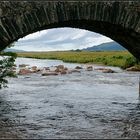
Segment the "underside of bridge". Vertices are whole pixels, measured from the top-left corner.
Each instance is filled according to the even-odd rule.
[[[70,27],[84,29],[91,31],[96,32],[111,38],[120,44],[124,47],[136,57],[140,60],[140,2],[138,1],[118,2],[107,0],[104,2],[92,1],[88,2],[82,1],[75,1],[71,2],[69,1],[65,2],[61,1],[48,1],[50,2],[45,1],[39,2],[35,1],[30,2],[26,1],[20,2],[14,2],[6,1],[0,2],[0,51],[4,49],[8,45],[14,41],[16,41],[21,38],[31,33],[46,29],[61,27]]]

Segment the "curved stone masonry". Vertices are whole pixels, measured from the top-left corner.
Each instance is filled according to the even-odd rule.
[[[16,1],[1,1],[0,4],[0,51],[4,49],[9,44],[31,33],[45,29],[60,27],[69,27],[85,29],[91,31],[97,32],[109,37],[119,43],[124,47],[130,51],[134,56],[140,59],[140,1],[113,1],[109,0],[103,1],[98,1],[92,0],[94,1]]]

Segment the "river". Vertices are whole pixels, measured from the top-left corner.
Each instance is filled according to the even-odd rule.
[[[8,78],[9,82],[8,87],[0,90],[0,138],[38,138],[42,139],[57,138],[57,139],[80,138],[140,138],[140,102],[138,94],[139,72],[127,72],[115,67],[108,67],[118,72],[119,73],[105,73],[94,71],[96,70],[90,71],[81,70],[81,73],[76,73],[63,75],[51,76],[42,76],[39,74],[31,74],[27,76],[18,75],[18,78]],[[22,64],[37,65],[38,67],[51,66],[62,64],[70,68],[74,68],[77,65],[85,67],[85,64],[79,64],[65,63],[59,60],[47,60],[23,58],[17,58],[16,63],[17,65]],[[92,65],[95,68],[104,66]]]

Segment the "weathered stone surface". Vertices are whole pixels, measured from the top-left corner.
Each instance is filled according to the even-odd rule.
[[[29,69],[20,69],[18,74],[20,75],[24,75],[32,73]]]
[[[93,66],[87,66],[86,70],[89,71],[93,71]]]
[[[63,69],[60,73],[63,74],[67,74],[67,71]]]
[[[111,0],[101,1],[93,0],[91,1],[19,1],[1,1],[0,4],[0,51],[4,49],[10,43],[17,40],[22,37],[29,34],[40,30],[58,27],[71,27],[84,29],[100,33],[111,38],[119,43],[131,52],[135,56],[140,59],[140,4],[139,0],[123,1]]]
[[[101,71],[104,73],[116,73],[114,70],[110,69],[105,69]]]
[[[24,64],[20,64],[19,67],[25,67],[30,65]]]
[[[50,72],[42,73],[42,76],[47,76],[54,75],[58,75],[58,73],[49,71]]]
[[[82,67],[78,66],[76,66],[75,69],[84,69]]]
[[[64,69],[64,65],[60,65],[56,66],[58,68],[56,69],[62,70],[60,69]]]
[[[126,69],[126,71],[140,71],[140,67],[136,66],[132,66],[132,67]]]
[[[37,69],[37,66],[33,66],[30,68],[34,71],[38,70]]]
[[[108,68],[97,68],[94,70],[100,71],[98,72],[109,73],[117,73],[113,70]]]

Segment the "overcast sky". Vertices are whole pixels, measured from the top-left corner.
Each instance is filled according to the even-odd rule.
[[[19,39],[18,42],[16,42],[14,49],[24,50],[29,51],[48,51],[63,50],[80,49],[95,46],[103,43],[110,42],[114,41],[109,38],[99,34],[85,30],[78,29],[72,28],[53,28],[55,29],[51,29],[45,30],[28,35],[23,38]]]

